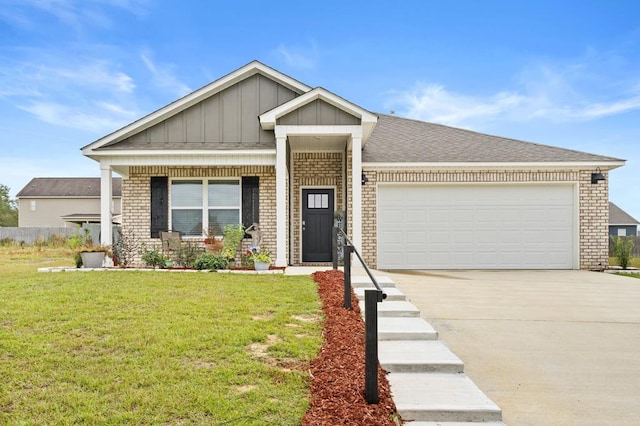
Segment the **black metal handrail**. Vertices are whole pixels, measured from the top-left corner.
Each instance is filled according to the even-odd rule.
[[[387,296],[379,284],[364,260],[344,231],[340,228],[334,226],[333,231],[333,269],[338,269],[338,249],[340,242],[338,237],[341,236],[345,244],[342,245],[344,256],[344,305],[345,309],[352,309],[351,298],[351,253],[354,252],[373,283],[375,290],[371,289],[365,289],[365,398],[368,404],[375,404],[379,402],[378,391],[378,321],[377,304],[383,301]]]

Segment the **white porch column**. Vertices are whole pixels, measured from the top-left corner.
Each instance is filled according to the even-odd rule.
[[[286,133],[281,131],[276,127],[276,196],[276,253],[275,266],[282,267],[287,265],[287,250],[286,241],[287,215],[286,196],[287,192],[286,181],[287,174],[286,151]]]
[[[352,154],[352,186],[351,190],[352,202],[352,209],[351,213],[352,225],[352,241],[356,249],[361,253],[362,245],[362,185],[361,181],[362,167],[362,137],[358,134],[353,134],[351,142]]]
[[[108,245],[112,244],[112,217],[111,213],[112,193],[112,172],[110,166],[101,165],[101,179],[100,194],[101,228],[101,234],[100,243],[104,245]]]

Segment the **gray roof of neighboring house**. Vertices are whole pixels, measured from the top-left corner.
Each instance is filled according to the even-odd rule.
[[[640,222],[631,216],[612,202],[609,202],[609,225],[635,225],[640,224]]]
[[[92,178],[82,177],[80,178],[34,178],[17,194],[17,198],[24,197],[100,197],[100,178]],[[118,177],[113,177],[113,196],[121,196],[121,187],[122,179]]]
[[[363,161],[376,163],[431,162],[543,162],[624,161],[620,159],[501,137],[494,136],[452,127],[382,114],[378,114],[378,122],[363,151]]]

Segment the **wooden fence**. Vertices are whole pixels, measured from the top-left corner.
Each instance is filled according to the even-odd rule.
[[[0,241],[7,239],[19,244],[22,243],[28,245],[32,245],[40,238],[46,241],[55,235],[67,237],[77,234],[85,233],[78,227],[71,227],[67,228],[63,227],[0,227]],[[99,242],[100,224],[88,224],[83,226],[88,228],[93,241]]]

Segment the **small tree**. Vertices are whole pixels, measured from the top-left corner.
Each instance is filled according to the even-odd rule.
[[[611,238],[613,242],[613,253],[617,258],[620,264],[623,269],[627,269],[631,256],[632,249],[634,244],[633,239],[629,238],[619,237],[612,237]]]
[[[222,252],[225,257],[230,261],[234,259],[239,248],[245,233],[243,223],[237,224],[229,224],[225,226],[224,230],[223,247]]]
[[[15,200],[11,200],[9,197],[9,193],[10,189],[8,186],[0,184],[0,227],[13,227],[18,226],[18,211],[17,206]]]

